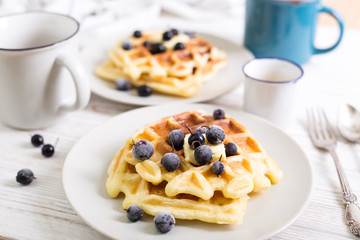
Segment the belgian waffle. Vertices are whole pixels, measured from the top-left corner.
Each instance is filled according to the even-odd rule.
[[[175,218],[184,219],[194,219],[221,224],[238,224],[242,223],[242,219],[247,203],[248,196],[244,195],[239,198],[233,199],[225,198],[218,190],[210,200],[204,200],[190,194],[179,194],[174,197],[170,197],[165,194],[165,181],[157,185],[151,183],[142,178],[136,171],[134,165],[127,163],[122,156],[124,151],[122,149],[115,157],[109,169],[109,173],[115,169],[117,173],[107,180],[107,186],[110,196],[115,197],[122,191],[125,195],[122,206],[125,209],[134,204],[138,205],[147,213],[154,216],[161,211],[171,212]]]
[[[154,215],[161,211],[167,211],[173,213],[175,217],[186,219],[198,219],[207,222],[241,224],[249,192],[259,191],[269,188],[272,183],[277,183],[282,178],[282,172],[278,167],[275,162],[265,151],[248,130],[229,116],[224,119],[214,120],[212,116],[207,115],[202,111],[191,111],[164,118],[156,122],[147,125],[138,130],[127,142],[114,158],[108,169],[108,177],[106,185],[109,195],[114,198],[121,192],[125,193],[123,204],[124,209],[135,203],[143,208],[145,212]],[[188,150],[175,151],[181,161],[180,167],[175,172],[169,172],[162,167],[160,160],[165,153],[171,152],[172,148],[167,141],[169,133],[175,129],[181,129],[186,132],[188,127],[192,132],[199,126],[217,125],[223,128],[226,136],[224,143],[232,142],[237,145],[238,151],[236,155],[222,158],[225,168],[225,172],[218,176],[211,171],[211,163],[203,166],[196,166],[184,159]],[[150,159],[143,161],[136,160],[131,153],[132,143],[140,139],[146,139],[153,144],[155,151]],[[211,162],[218,160],[218,156],[214,154]],[[222,151],[217,151],[218,155]]]
[[[179,33],[170,40],[166,41],[162,40],[162,31],[151,31],[153,32],[143,33],[140,38],[131,37],[121,40],[115,48],[110,51],[108,59],[96,68],[95,73],[98,77],[106,80],[115,81],[121,77],[128,79],[134,86],[146,85],[150,87],[155,91],[162,93],[184,97],[189,97],[195,94],[203,83],[213,78],[216,73],[226,65],[226,58],[225,53],[202,38],[196,35],[191,37],[183,33]],[[152,54],[149,47],[142,45],[146,41],[157,43],[162,42],[166,49],[163,53]],[[123,41],[131,41],[132,48],[127,51],[122,48]],[[174,45],[179,42],[184,43],[186,49],[178,50],[174,50]]]

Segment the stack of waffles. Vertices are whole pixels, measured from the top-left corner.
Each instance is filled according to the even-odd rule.
[[[115,199],[120,192],[124,193],[123,208],[125,209],[134,204],[139,206],[147,213],[154,216],[158,213],[164,211],[172,213],[175,218],[184,219],[196,219],[206,222],[222,224],[241,224],[247,203],[249,193],[261,191],[270,188],[272,184],[278,183],[282,177],[282,172],[272,158],[268,155],[260,144],[246,128],[228,115],[223,119],[215,119],[201,110],[195,110],[167,117],[140,128],[126,143],[113,159],[108,169],[108,178],[106,184],[108,194]],[[180,129],[185,133],[189,132],[188,128],[193,131],[200,126],[219,125],[224,131],[226,136],[224,142],[217,145],[212,145],[206,142],[214,152],[210,163],[200,166],[194,164],[192,160],[193,152],[186,140],[189,135],[185,135],[184,148],[178,151],[174,151],[168,140],[169,133],[175,129]],[[140,139],[145,139],[152,143],[155,150],[153,155],[145,161],[137,161],[132,154],[132,144]],[[162,165],[160,161],[164,154],[173,151],[180,157],[180,167],[173,172],[168,172]],[[236,155],[226,157],[224,144],[230,142],[237,144],[237,151]],[[221,159],[225,167],[223,173],[217,176],[211,169],[212,163]]]
[[[135,86],[146,85],[156,91],[162,93],[184,97],[191,97],[197,92],[203,83],[213,78],[216,73],[226,65],[226,58],[225,53],[209,43],[199,36],[192,34],[178,33],[169,40],[163,40],[163,31],[153,31],[144,33],[139,37],[132,36],[126,39],[120,41],[116,47],[110,51],[108,59],[96,68],[95,73],[98,77],[106,80],[115,81],[120,78],[126,78]],[[152,51],[151,44],[160,44],[164,47],[163,51],[157,52]],[[182,48],[178,49],[174,45],[183,43]],[[129,46],[124,49],[124,42]]]

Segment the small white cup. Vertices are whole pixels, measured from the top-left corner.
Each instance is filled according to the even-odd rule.
[[[86,73],[79,61],[77,60],[79,23],[74,19],[68,16],[53,13],[41,12],[28,12],[24,13],[8,15],[0,17],[0,117],[5,124],[19,129],[33,129],[46,127],[53,124],[68,112],[84,108],[88,103],[90,95],[90,89]]]
[[[246,77],[244,87],[244,110],[262,117],[271,121],[280,127],[286,128],[293,120],[294,103],[296,99],[296,83],[303,75],[303,69],[297,64],[284,59],[274,58],[257,58],[251,60],[244,64],[243,71]]]

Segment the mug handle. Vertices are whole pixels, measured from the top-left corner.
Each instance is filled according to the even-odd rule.
[[[322,12],[330,14],[333,17],[335,18],[339,25],[340,31],[339,37],[336,43],[332,46],[328,48],[321,49],[314,47],[313,53],[315,54],[319,54],[326,53],[333,50],[334,49],[338,46],[342,39],[344,30],[344,25],[343,20],[340,14],[336,11],[332,9],[325,6],[321,6],[321,10],[320,8],[319,12]]]
[[[87,106],[90,98],[90,87],[86,75],[87,75],[81,64],[77,59],[72,56],[65,54],[60,54],[54,62],[61,67],[65,67],[70,73],[74,82],[76,93],[76,101],[72,104],[67,104],[60,106],[59,111],[60,113],[64,113],[72,111],[80,110]]]

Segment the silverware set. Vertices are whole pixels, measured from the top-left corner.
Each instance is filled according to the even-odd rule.
[[[357,197],[352,192],[343,168],[337,154],[336,149],[338,139],[333,128],[331,126],[323,109],[318,108],[316,109],[309,109],[307,112],[308,130],[312,143],[318,148],[329,152],[334,161],[342,190],[342,199],[345,205],[345,218],[351,232],[358,237],[360,237],[360,208],[357,201]],[[340,115],[338,123],[339,131],[344,137],[353,142],[360,142],[359,125],[356,125],[355,119],[359,119],[358,123],[360,123],[360,113],[356,112],[356,109],[348,105],[340,111]],[[353,136],[358,136],[357,138]]]

